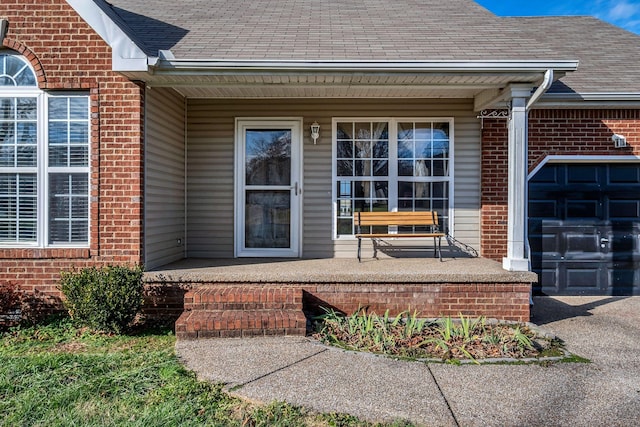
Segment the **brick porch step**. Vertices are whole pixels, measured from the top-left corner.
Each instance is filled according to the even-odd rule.
[[[302,310],[302,288],[290,286],[258,285],[208,285],[194,288],[184,296],[184,311],[176,323],[176,335],[178,339],[189,339],[223,337],[250,337],[270,335],[306,335],[306,318]]]

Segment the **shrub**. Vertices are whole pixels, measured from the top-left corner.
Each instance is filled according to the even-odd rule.
[[[133,267],[115,266],[107,266],[102,268],[91,267],[76,271],[61,273],[62,277],[60,289],[65,297],[64,305],[75,323],[98,331],[122,333],[133,320],[142,304],[143,298],[142,268],[138,266]]]
[[[12,326],[18,323],[20,319],[20,311],[23,299],[23,295],[14,283],[10,282],[0,282],[0,328]]]
[[[14,310],[21,307],[22,296],[17,287],[14,283],[10,282],[0,282],[0,313],[5,313],[11,310]]]

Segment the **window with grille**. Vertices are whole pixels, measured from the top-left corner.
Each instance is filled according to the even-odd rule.
[[[352,236],[356,232],[354,219],[358,211],[434,211],[438,213],[441,229],[447,232],[450,213],[450,190],[453,182],[452,169],[453,119],[333,119],[334,221],[335,237]]]
[[[87,94],[64,94],[46,93],[38,89],[35,74],[26,60],[21,56],[5,52],[0,54],[0,246],[87,246],[89,238],[89,167],[90,131],[89,98]]]

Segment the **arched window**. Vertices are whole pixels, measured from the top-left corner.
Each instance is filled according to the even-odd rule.
[[[35,74],[26,60],[22,56],[10,54],[0,54],[0,86],[33,87],[37,85],[37,82]]]
[[[38,89],[35,73],[25,58],[12,52],[0,51],[0,247],[29,247],[84,246],[88,245],[89,227],[89,154],[90,140],[89,97],[84,93],[47,93]]]

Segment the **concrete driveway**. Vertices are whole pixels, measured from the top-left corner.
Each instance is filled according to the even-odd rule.
[[[543,297],[535,299],[533,322],[564,340],[572,353],[590,359],[592,363],[559,363],[548,366],[530,365],[468,365],[458,366],[399,361],[381,357],[329,348],[300,337],[179,341],[175,347],[185,364],[203,379],[227,384],[227,389],[243,397],[264,402],[279,400],[325,412],[346,412],[371,421],[406,420],[421,426],[630,426],[640,424],[640,297]]]

